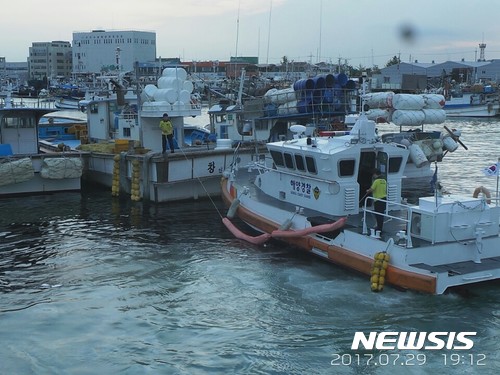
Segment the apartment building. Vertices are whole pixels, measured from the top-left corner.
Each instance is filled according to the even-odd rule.
[[[70,77],[72,69],[72,48],[70,42],[64,41],[54,41],[50,42],[33,42],[29,50],[28,65],[29,79],[41,80],[45,78],[49,80],[59,77]]]

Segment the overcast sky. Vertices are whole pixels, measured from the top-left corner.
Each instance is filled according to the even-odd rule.
[[[31,43],[59,40],[72,42],[72,32],[86,32],[94,29],[156,31],[158,57],[180,57],[183,61],[228,60],[232,56],[259,56],[259,63],[279,63],[285,55],[289,61],[336,62],[340,59],[355,67],[383,66],[394,56],[400,56],[402,61],[439,62],[464,59],[471,62],[479,57],[479,43],[486,42],[485,59],[500,58],[500,25],[498,0],[266,0],[94,0],[77,1],[56,0],[18,0],[9,2],[9,9],[1,12],[0,55],[10,62],[26,61]]]

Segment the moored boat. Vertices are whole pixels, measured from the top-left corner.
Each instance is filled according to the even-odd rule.
[[[500,93],[492,88],[491,86],[476,85],[474,91],[469,90],[465,91],[461,88],[445,91],[446,102],[445,103],[444,108],[448,117],[493,117],[500,116]]]
[[[227,139],[233,142],[264,142],[282,139],[288,139],[293,135],[289,130],[292,125],[303,125],[307,127],[309,132],[320,131],[346,131],[345,117],[357,112],[356,104],[357,90],[356,84],[344,74],[322,74],[313,77],[296,81],[284,88],[270,88],[261,96],[242,99],[242,86],[235,102],[223,100],[211,106],[208,111],[210,118],[209,130],[220,139]],[[243,81],[243,71],[241,81]]]
[[[185,125],[184,118],[200,116],[201,112],[201,103],[190,100],[193,87],[184,68],[164,68],[157,85],[147,84],[138,97],[137,93],[126,89],[116,82],[114,95],[96,96],[82,102],[87,107],[88,125],[88,143],[79,147],[89,153],[89,173],[84,176],[85,180],[111,188],[113,195],[130,195],[132,200],[149,200],[155,202],[165,202],[200,198],[220,193],[219,183],[222,173],[234,160],[234,149],[231,144],[211,142],[208,138],[211,134],[205,129]],[[174,129],[174,153],[162,153],[162,137],[159,122],[164,113],[168,113]],[[239,157],[246,161],[250,160],[254,150],[238,147]]]
[[[81,190],[81,178],[84,165],[81,152],[70,151],[62,148],[52,152],[43,152],[38,130],[38,124],[42,116],[53,111],[53,108],[38,105],[26,106],[18,106],[8,98],[0,104],[0,196],[23,194],[30,194],[49,193],[61,191]]]
[[[246,165],[236,165],[226,171],[221,183],[223,199],[229,208],[223,222],[236,237],[259,245],[272,238],[288,243],[336,264],[366,275],[374,291],[382,291],[384,284],[431,294],[441,294],[452,288],[500,278],[500,249],[499,224],[500,208],[497,201],[482,196],[472,197],[445,194],[439,191],[439,183],[434,178],[435,194],[428,196],[419,196],[416,205],[403,201],[401,195],[405,166],[410,155],[410,149],[403,144],[381,142],[375,132],[375,122],[362,113],[350,134],[336,137],[296,137],[291,140],[267,143],[269,154],[262,154],[259,160]],[[385,202],[386,208],[382,214],[385,222],[382,231],[371,229],[375,224],[374,198],[366,195],[361,182],[368,171],[364,167],[380,169],[387,183]],[[262,234],[255,237],[246,234],[230,221],[235,215]],[[299,134],[304,129],[296,129]]]
[[[55,108],[63,110],[81,110],[85,108],[79,103],[85,98],[81,97],[59,97],[54,100],[54,104]]]
[[[410,153],[405,168],[403,184],[403,190],[405,194],[411,194],[416,191],[429,190],[430,186],[428,182],[434,172],[431,167],[434,162],[440,162],[447,153],[456,151],[460,144],[467,151],[467,147],[460,140],[460,130],[450,129],[444,125],[442,131],[435,130],[435,125],[444,124],[447,117],[444,107],[445,99],[443,95],[435,94],[396,94],[391,91],[362,94],[363,107],[367,109],[366,114],[367,118],[378,123],[386,123],[392,125],[394,130],[390,130],[386,126],[386,131],[380,134],[382,142],[401,144],[408,148]],[[432,125],[432,130],[427,128]]]
[[[61,142],[72,143],[73,149],[80,144],[80,138],[85,138],[87,133],[87,117],[86,113],[76,110],[61,110],[48,113],[42,116],[38,124],[39,138],[44,141],[51,142],[56,144]]]

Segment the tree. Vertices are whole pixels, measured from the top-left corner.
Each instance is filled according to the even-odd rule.
[[[395,56],[392,59],[387,62],[385,66],[388,67],[393,65],[397,65],[401,63],[401,61],[399,57]]]

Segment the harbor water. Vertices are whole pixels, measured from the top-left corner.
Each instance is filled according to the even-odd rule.
[[[431,296],[387,287],[380,293],[371,293],[369,279],[277,243],[256,246],[234,239],[221,222],[225,210],[219,198],[177,203],[154,204],[130,201],[129,197],[112,198],[110,190],[86,185],[82,192],[0,199],[0,374],[382,374],[498,374],[500,370],[500,282],[476,285],[439,296]],[[471,195],[477,186],[484,185],[495,195],[497,178],[484,176],[482,170],[497,161],[500,154],[500,120],[447,120],[446,126],[462,130],[461,140],[468,147],[446,155],[438,170],[439,179],[447,191]],[[351,350],[354,334],[361,332],[437,332],[476,332],[471,350]],[[379,125],[380,132],[389,131],[389,125]]]

